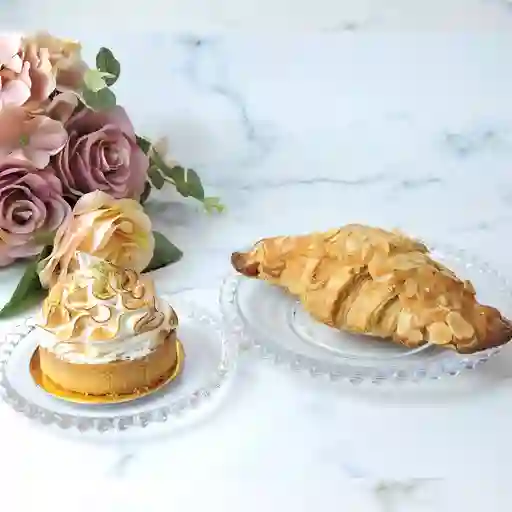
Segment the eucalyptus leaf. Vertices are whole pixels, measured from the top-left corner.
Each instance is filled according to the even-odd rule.
[[[118,60],[114,56],[113,52],[109,48],[101,47],[96,57],[96,66],[99,71],[107,73],[111,76],[105,76],[105,83],[110,87],[116,82],[120,75],[121,70],[121,66]]]
[[[169,167],[167,164],[158,152],[153,149],[150,156],[154,164],[163,172]]]
[[[151,147],[151,142],[147,139],[141,136],[136,135],[136,138],[137,144],[142,151],[147,155],[148,154]]]
[[[165,183],[165,180],[161,172],[155,166],[151,166],[148,171],[148,175],[153,186],[158,189],[162,189]]]
[[[43,299],[47,292],[41,284],[38,274],[38,265],[40,261],[48,256],[52,250],[50,246],[44,248],[42,252],[38,258],[28,264],[23,275],[20,280],[9,301],[3,307],[0,311],[0,318],[6,318],[18,314],[35,305]]]
[[[172,181],[176,188],[179,193],[185,197],[188,197],[188,193],[185,180],[185,171],[183,167],[177,166],[172,167],[167,164],[158,152],[153,149],[151,152],[151,159],[154,165],[168,178]]]
[[[110,73],[102,72],[96,69],[88,69],[84,74],[83,79],[85,87],[89,90],[93,92],[97,92],[107,87],[106,80],[110,77],[114,76]]]
[[[173,166],[168,165],[157,151],[153,150],[151,153],[151,159],[155,165],[160,169],[165,176],[171,180],[180,194],[185,197],[192,196],[198,198],[191,191],[196,193],[200,197],[199,201],[204,198],[204,192],[198,176],[193,170],[191,175],[192,181],[192,189],[187,180],[191,171],[192,170],[186,170],[182,167],[177,165]]]
[[[166,177],[172,180],[178,192],[185,197],[192,197],[202,202],[205,196],[203,187],[200,179],[197,173],[191,169],[186,169],[180,166],[166,166],[162,171]]]
[[[166,164],[163,169],[161,169],[164,174],[169,178],[173,180],[176,184],[178,186],[186,193],[185,169],[179,165],[171,167]]]
[[[188,169],[186,175],[186,183],[189,195],[200,201],[203,201],[205,197],[204,189],[200,179],[197,173],[192,169]]]
[[[224,205],[220,202],[220,198],[218,197],[205,197],[204,202],[203,200],[204,206],[205,208],[208,213],[212,213],[213,211],[217,211],[218,213],[222,213],[225,209]]]
[[[144,204],[150,195],[152,189],[151,185],[149,181],[146,181],[145,184],[144,190],[139,200],[142,205]]]
[[[106,110],[112,108],[116,106],[116,98],[114,93],[110,89],[106,88],[100,90],[96,92],[90,90],[86,88],[82,92],[82,97],[84,101],[87,105],[94,110]]]
[[[162,167],[164,168],[160,167],[161,170],[166,177],[170,179],[175,186],[177,190],[182,196],[187,197],[189,196],[187,184],[185,180],[185,174],[186,172],[184,168],[180,166],[175,166],[171,167],[166,164]]]
[[[162,234],[154,230],[155,246],[153,256],[148,266],[145,270],[145,272],[153,271],[179,261],[183,255],[182,251],[175,246]]]
[[[209,198],[208,205],[205,201],[205,191],[197,172],[192,169],[186,169],[179,165],[171,166],[165,162],[161,155],[151,147],[150,150],[150,158],[153,165],[160,169],[167,181],[169,181],[175,186],[177,191],[184,197],[192,197],[205,204],[205,208],[209,211],[215,210],[222,211],[223,207],[217,198]]]

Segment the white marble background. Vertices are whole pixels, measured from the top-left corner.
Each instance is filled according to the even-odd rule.
[[[171,289],[202,288],[193,295],[215,312],[217,287],[229,267],[230,251],[264,235],[311,230],[356,221],[403,229],[432,240],[467,248],[512,278],[510,263],[512,203],[512,5],[498,0],[302,2],[183,1],[134,3],[111,1],[83,3],[1,0],[0,26],[23,28],[45,27],[82,38],[90,55],[101,45],[110,46],[124,65],[117,96],[129,109],[139,130],[152,135],[168,134],[176,157],[199,170],[211,192],[220,194],[228,207],[223,216],[205,216],[193,205],[156,196],[150,207],[156,227],[165,231],[186,253],[181,263],[157,273],[158,281]],[[508,474],[512,458],[511,351],[507,350],[475,374],[421,387],[374,390],[334,389],[287,374],[284,370],[244,359],[232,395],[215,414],[192,430],[161,436],[127,434],[116,440],[88,439],[32,426],[0,403],[0,501],[2,510],[62,510],[71,503],[74,510],[126,511],[163,509],[231,511],[331,510],[400,512],[509,511],[512,500]],[[0,271],[2,298],[7,298],[22,270],[16,268]],[[75,15],[83,25],[75,30]]]
[[[276,31],[280,33],[294,31],[317,31],[335,32],[360,28],[366,30],[384,30],[427,31],[436,30],[509,31],[512,23],[509,18],[510,0],[277,0],[146,0],[142,3],[128,0],[89,0],[85,2],[71,2],[67,0],[2,0],[2,17],[0,23],[35,28],[42,26],[66,28],[80,24],[86,25],[89,30],[100,27],[117,30],[121,24],[124,30],[128,29],[143,32],[149,30],[183,31],[238,31],[258,33]]]

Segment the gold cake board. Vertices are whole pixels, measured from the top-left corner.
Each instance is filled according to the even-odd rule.
[[[159,390],[179,376],[183,368],[185,356],[183,345],[179,340],[176,340],[177,357],[175,366],[171,369],[169,373],[153,385],[129,394],[111,395],[89,395],[71,391],[63,388],[56,384],[41,371],[40,364],[39,347],[35,350],[31,358],[29,368],[33,379],[38,386],[48,393],[58,398],[71,402],[81,404],[117,404],[127,402],[147,396]]]

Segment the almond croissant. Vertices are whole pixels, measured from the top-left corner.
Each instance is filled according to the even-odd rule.
[[[260,241],[249,252],[232,254],[232,263],[236,270],[247,276],[262,279],[280,286],[299,298],[305,308],[315,319],[337,329],[389,339],[414,349],[428,342],[457,350],[461,353],[469,353],[504,344],[512,338],[512,323],[503,317],[496,308],[478,304],[472,283],[460,279],[450,270],[432,259],[426,246],[401,234],[361,225],[348,225],[340,229],[300,236],[267,238]]]

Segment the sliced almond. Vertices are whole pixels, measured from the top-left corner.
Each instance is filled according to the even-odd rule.
[[[394,269],[397,270],[410,270],[416,268],[418,265],[415,261],[409,258],[408,255],[398,255],[397,257],[393,259],[392,264]]]
[[[473,285],[470,280],[465,280],[464,283],[464,289],[473,295],[477,294],[476,293],[476,291]]]
[[[368,268],[373,278],[381,277],[389,274],[390,270],[387,264],[388,262],[383,254],[376,252],[368,265]]]
[[[413,329],[407,333],[407,339],[415,343],[421,342],[423,339],[423,335],[421,331],[417,329]]]
[[[380,251],[387,255],[390,253],[390,247],[389,243],[385,240],[380,240],[377,245]]]
[[[348,254],[354,253],[358,251],[360,247],[359,241],[354,238],[356,237],[348,236],[345,242],[345,249]]]
[[[473,337],[475,333],[474,329],[471,324],[464,319],[460,313],[456,312],[450,312],[446,317],[446,321],[448,325],[451,329],[455,337],[459,339],[468,339]]]
[[[443,306],[447,306],[448,304],[448,300],[446,296],[447,295],[440,295],[438,298],[439,304],[441,304]]]
[[[410,278],[405,281],[405,285],[404,292],[405,296],[411,298],[417,295],[418,293],[418,285],[416,281],[416,280]]]
[[[445,345],[451,342],[453,337],[451,328],[444,322],[435,322],[428,327],[428,338],[430,342],[436,344],[441,345]]]
[[[364,263],[368,263],[371,260],[374,253],[374,249],[372,245],[368,243],[364,243],[361,248],[361,256]]]
[[[438,265],[439,270],[442,275],[451,280],[455,280],[455,281],[459,282],[459,280],[455,273],[453,271],[442,265]]]
[[[412,323],[413,317],[411,313],[407,311],[402,311],[399,315],[397,323],[397,334],[402,337],[406,337],[408,333],[412,330]]]

